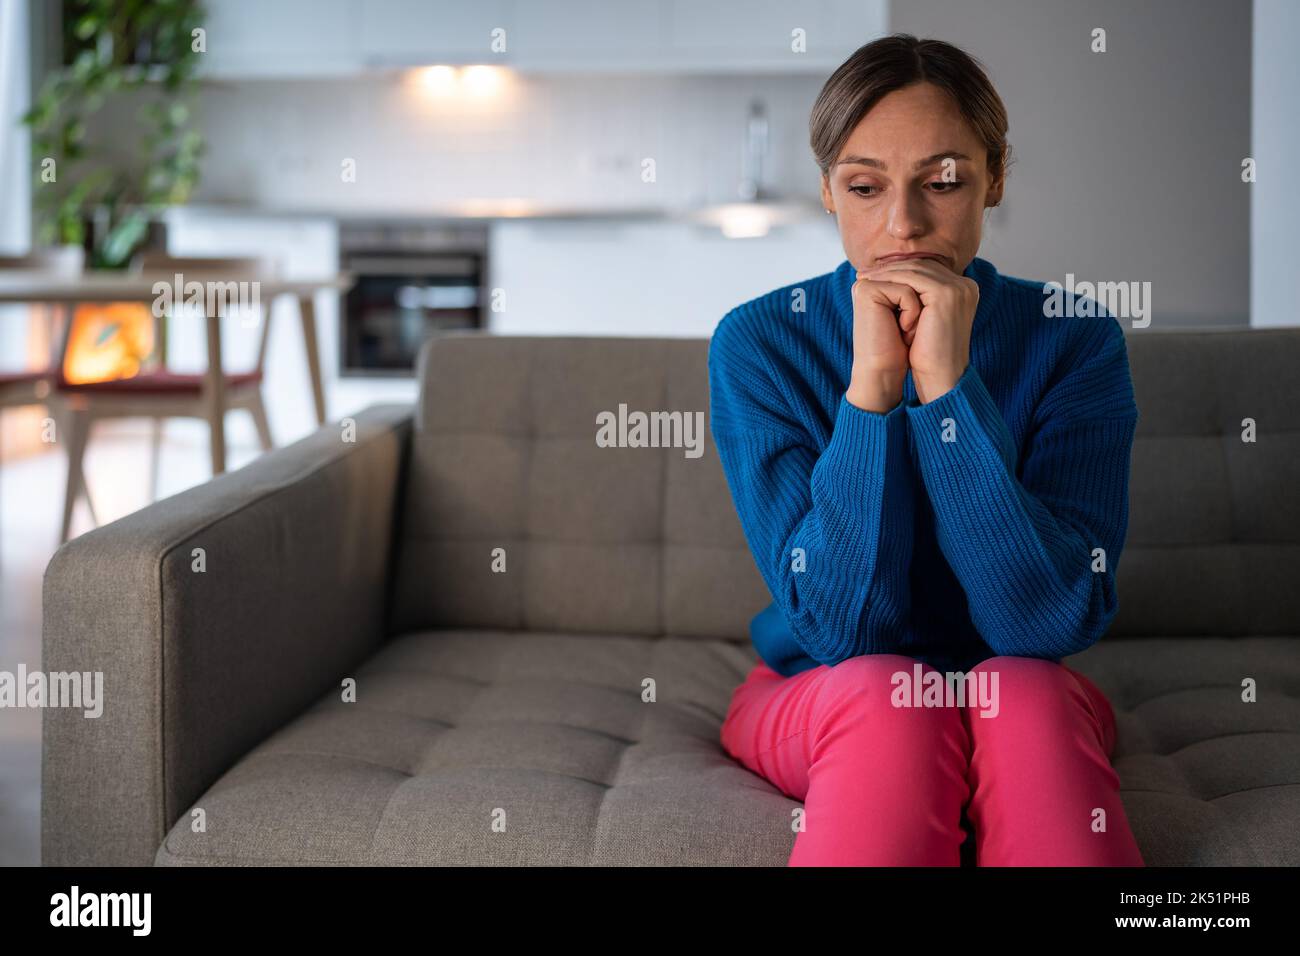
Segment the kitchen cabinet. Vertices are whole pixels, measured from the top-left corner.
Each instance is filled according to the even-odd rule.
[[[653,70],[662,66],[668,7],[658,2],[617,4],[602,0],[542,0],[534,3],[516,2],[512,12],[512,47],[510,60],[516,68],[526,70],[625,70],[641,68]]]
[[[199,75],[206,78],[227,79],[336,76],[354,74],[363,67],[356,32],[361,9],[353,0],[219,0],[207,4],[206,51],[199,59]]]
[[[475,0],[455,3],[424,0],[222,0],[209,5],[207,51],[200,68],[203,76],[218,79],[336,76],[425,65],[491,63],[530,73],[568,72],[728,73],[732,72],[827,73],[859,46],[887,31],[887,0],[657,0],[620,4],[599,0]],[[506,50],[495,53],[491,45],[494,28],[505,30]],[[791,50],[794,30],[804,30],[806,53]]]
[[[488,284],[493,308],[488,317],[488,331],[494,334],[683,337],[709,338],[721,317],[741,303],[779,287],[816,276],[836,268],[845,258],[837,227],[825,216],[795,222],[758,239],[727,239],[716,230],[673,221],[561,222],[506,220],[493,223],[490,233]]]
[[[829,0],[817,2],[789,3],[782,0],[713,0],[703,3],[692,0],[671,0],[663,56],[665,63],[692,70],[786,72],[834,70],[854,49],[886,32],[885,2]],[[805,52],[792,51],[795,31],[800,29]]]
[[[359,44],[363,66],[384,68],[446,63],[476,63],[505,62],[501,55],[491,51],[492,30],[499,28],[506,29],[507,52],[510,46],[513,6],[512,0],[476,0],[464,3],[432,2],[428,0],[366,0],[359,12]]]

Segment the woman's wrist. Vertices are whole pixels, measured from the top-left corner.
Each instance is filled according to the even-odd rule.
[[[860,409],[884,414],[889,412],[902,401],[905,372],[889,371],[862,371],[854,369],[846,394],[847,401]]]

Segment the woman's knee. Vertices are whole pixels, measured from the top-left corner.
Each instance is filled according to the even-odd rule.
[[[1068,716],[1078,711],[1080,703],[1086,712],[1092,709],[1092,703],[1083,689],[1064,665],[1050,660],[1016,656],[998,656],[981,661],[970,673],[984,673],[991,693],[997,698],[997,713],[1032,714],[1037,720],[1055,713]]]
[[[915,668],[919,663],[923,671],[933,668],[909,656],[894,654],[873,654],[850,658],[826,669],[822,677],[816,701],[816,718],[820,724],[849,721],[866,723],[893,720],[911,728],[942,728],[947,722],[960,721],[960,715],[954,707],[916,708],[910,706],[914,696],[907,689],[915,678]],[[901,721],[905,714],[909,719]]]

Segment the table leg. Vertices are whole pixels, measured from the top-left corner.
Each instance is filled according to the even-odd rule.
[[[324,425],[326,421],[326,407],[321,372],[321,367],[313,296],[309,293],[298,297],[298,302],[313,397],[318,425]]]
[[[212,471],[214,476],[224,472],[226,451],[224,427],[225,401],[225,383],[222,365],[220,314],[207,315],[207,338],[208,366],[206,374],[206,398],[209,418]]]
[[[76,500],[84,494],[89,502],[88,490],[85,483],[83,462],[85,449],[92,421],[86,409],[77,407],[70,402],[64,409],[63,420],[56,425],[62,429],[68,457],[68,473],[60,537],[60,543],[68,542]]]

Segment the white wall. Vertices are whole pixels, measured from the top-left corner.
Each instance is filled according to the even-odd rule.
[[[1300,222],[1300,196],[1291,177],[1300,154],[1300,32],[1300,4],[1292,0],[1254,0],[1254,52],[1252,83],[1252,157],[1257,161],[1257,181],[1251,185],[1251,326],[1300,325],[1295,284],[1297,269],[1296,224]]]
[[[29,132],[19,121],[29,107],[30,97],[28,18],[27,4],[21,0],[0,0],[0,254],[21,254],[27,252],[30,222]]]
[[[1069,271],[1079,280],[1151,281],[1152,326],[1247,324],[1249,292],[1250,188],[1240,181],[1240,159],[1250,154],[1251,5],[1243,0],[978,0],[892,0],[888,29],[951,41],[983,61],[1009,111],[1013,156],[1005,206],[993,213],[981,255],[1012,275],[1064,282]],[[1089,47],[1094,26],[1107,30],[1107,53],[1092,53]],[[1285,171],[1276,169],[1278,191],[1289,188]],[[1294,85],[1278,101],[1297,103]],[[1297,8],[1293,0],[1277,0],[1276,5]]]
[[[0,0],[0,255],[22,254],[28,252],[30,229],[29,133],[18,122],[28,108],[30,98],[28,20],[27,4],[22,0]],[[0,368],[16,368],[25,365],[26,320],[28,310],[22,306],[0,305]]]

